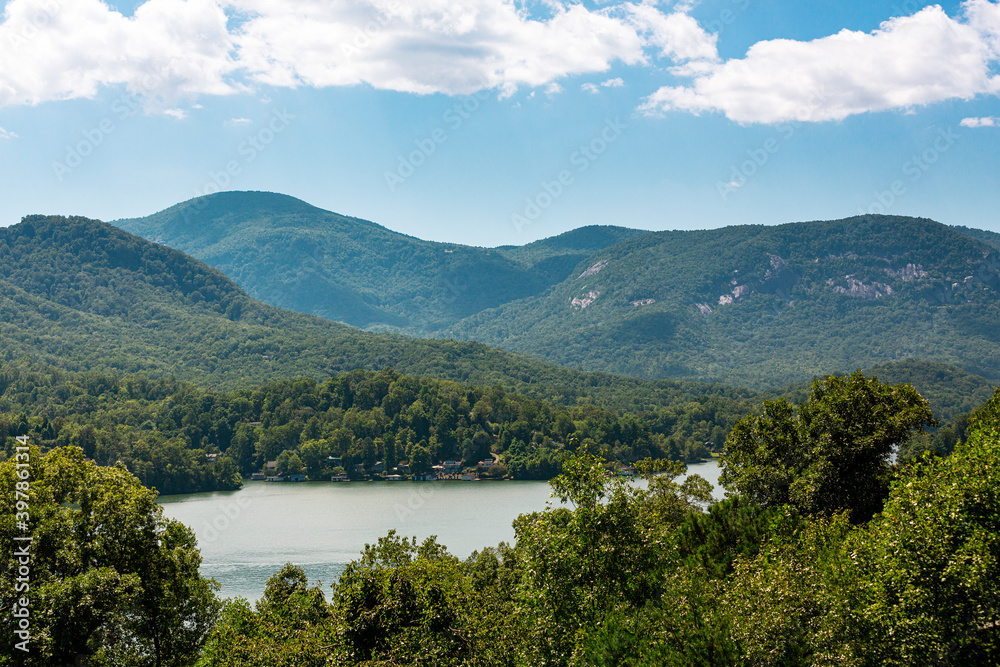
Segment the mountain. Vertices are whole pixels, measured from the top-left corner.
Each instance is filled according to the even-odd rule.
[[[489,249],[425,241],[391,231],[371,222],[322,210],[289,196],[264,192],[222,192],[182,203],[148,217],[114,221],[116,227],[185,252],[224,272],[251,295],[273,305],[365,328],[420,334],[433,332],[483,310],[541,293],[564,279],[578,262],[610,245],[646,232],[614,227],[589,227],[525,246]]]
[[[998,383],[970,373],[944,363],[909,359],[901,361],[880,364],[864,369],[864,374],[869,377],[874,376],[883,382],[893,384],[910,383],[928,400],[935,417],[944,423],[971,412],[986,403],[993,394]],[[809,397],[812,380],[794,384],[779,390],[768,391],[763,397],[772,400],[783,396],[795,403],[804,403]]]
[[[272,307],[252,298],[221,272],[180,252],[142,239],[106,223],[82,218],[28,216],[19,224],[0,230],[0,355],[8,361],[26,358],[38,363],[74,371],[110,371],[118,374],[139,373],[153,377],[173,377],[212,389],[244,388],[272,380],[308,376],[321,379],[342,371],[393,367],[401,373],[454,380],[482,386],[502,385],[533,397],[550,399],[563,404],[589,402],[623,410],[643,410],[711,396],[748,397],[747,391],[670,381],[655,382],[568,370],[530,356],[493,349],[479,343],[412,339],[398,335],[366,332],[317,317]]]
[[[994,381],[1000,379],[1000,251],[955,229],[929,220],[890,216],[866,216],[837,221],[737,227],[703,231],[649,233],[602,249],[577,266],[571,276],[541,294],[509,303],[467,318],[441,335],[481,341],[507,349],[528,352],[568,366],[649,378],[685,378],[764,388],[906,358],[944,362]]]
[[[952,226],[952,228],[969,237],[988,244],[996,248],[1000,248],[1000,233],[961,226]]]

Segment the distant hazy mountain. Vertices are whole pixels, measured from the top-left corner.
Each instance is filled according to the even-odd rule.
[[[230,192],[189,201],[146,218],[117,221],[118,226],[194,255],[224,272],[254,296],[270,303],[371,329],[472,340],[539,356],[569,367],[654,379],[675,378],[765,388],[907,358],[947,363],[992,380],[1000,379],[1000,234],[967,228],[951,228],[929,220],[887,216],[867,216],[838,221],[735,227],[707,231],[650,233],[618,227],[586,227],[526,245],[487,249],[424,241],[387,230],[373,223],[323,211],[291,197],[266,193]]]
[[[288,196],[262,192],[225,192],[188,201],[145,218],[114,221],[117,227],[185,252],[224,272],[252,296],[274,305],[362,327],[427,334],[483,310],[540,293],[567,277],[577,263],[603,248],[646,232],[614,227],[588,227],[524,246],[489,249],[425,241],[388,230],[374,223],[322,210]]]
[[[866,215],[841,221],[734,227],[707,231],[651,233],[607,247],[576,267],[574,274],[541,295],[512,302],[470,317],[447,330],[444,334],[536,354],[565,365],[650,378],[664,377],[710,379],[743,386],[766,387],[904,358],[945,362],[993,380],[1000,379],[1000,251],[969,234],[926,219]]]

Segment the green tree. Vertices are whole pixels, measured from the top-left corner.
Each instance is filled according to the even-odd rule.
[[[466,578],[462,574],[459,562],[431,537],[418,546],[415,539],[407,540],[391,531],[375,545],[367,545],[360,560],[348,565],[334,589],[333,606],[342,625],[345,656],[357,661],[382,661],[389,664],[411,664],[437,666],[466,664],[469,653],[469,640],[461,610],[469,594]]]
[[[100,467],[84,460],[82,449],[71,447],[43,454],[33,447],[28,457],[16,457],[0,464],[0,546],[3,550],[0,573],[0,603],[6,611],[23,595],[30,601],[32,642],[23,664],[45,666],[71,664],[78,655],[91,657],[97,664],[175,667],[192,664],[219,610],[214,581],[203,579],[198,572],[201,560],[193,533],[179,522],[164,519],[154,491],[143,487],[139,480],[122,467]],[[16,482],[29,482],[30,544],[30,591],[14,592],[18,561],[13,551],[22,544],[13,539],[25,533],[14,523]],[[10,612],[0,618],[0,636],[6,647],[14,646],[16,624]],[[26,458],[31,460],[28,469],[15,466]],[[26,481],[20,470],[30,471]]]
[[[277,474],[282,475],[303,474],[305,471],[305,467],[297,452],[285,450],[277,457],[276,462]]]
[[[936,424],[926,400],[909,384],[887,385],[858,371],[847,377],[830,376],[814,382],[808,401],[795,409],[784,399],[764,403],[763,415],[747,417],[736,423],[727,439],[720,480],[725,487],[765,506],[791,504],[806,514],[831,514],[847,510],[853,523],[863,523],[880,510],[889,488],[891,473],[890,459],[894,449],[906,441],[912,431]]]
[[[927,457],[907,470],[895,486],[882,514],[857,535],[852,549],[861,574],[861,623],[856,624],[857,643],[863,646],[871,664],[887,665],[944,664],[967,665],[997,664],[1000,653],[1000,430],[1000,389],[985,407],[975,412],[968,441],[947,458]]]
[[[695,474],[679,485],[673,479],[684,470],[681,464],[644,462],[638,467],[650,476],[648,489],[637,488],[618,476],[609,476],[600,458],[582,449],[564,463],[564,473],[551,481],[553,495],[572,505],[519,516],[514,525],[524,574],[517,597],[525,612],[526,633],[524,650],[528,664],[564,665],[575,655],[578,664],[592,664],[598,654],[608,664],[635,658],[644,634],[643,608],[657,602],[667,553],[662,546],[679,522],[692,512],[700,512],[700,503],[710,501],[707,482]],[[599,641],[590,640],[606,630],[612,633]],[[607,644],[617,647],[609,654]]]
[[[254,609],[243,597],[229,601],[223,610],[205,645],[198,667],[326,667],[332,654],[331,648],[336,644],[336,630],[329,605],[325,601],[320,585],[309,587],[304,571],[298,566],[287,564],[268,579],[263,596]]]
[[[424,447],[420,445],[414,445],[411,450],[409,463],[410,469],[413,474],[423,474],[428,472],[432,469],[433,463],[430,452]]]

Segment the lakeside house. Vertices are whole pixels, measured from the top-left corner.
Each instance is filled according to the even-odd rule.
[[[462,469],[462,465],[460,461],[447,460],[444,461],[442,466],[444,474],[460,474]]]
[[[463,481],[477,481],[477,476],[472,473],[462,473],[460,479]]]
[[[261,472],[256,472],[258,473],[252,473],[251,476],[251,480],[258,481],[263,481],[267,478],[266,477],[265,473]]]
[[[386,477],[386,481],[404,481],[405,478],[401,475],[397,474],[392,474],[387,476]]]
[[[267,476],[265,480],[267,482],[284,482],[285,480],[286,479],[282,476],[274,475],[270,476]]]
[[[331,477],[331,482],[349,482],[350,480],[346,473],[340,473]]]
[[[288,481],[293,482],[302,482],[306,481],[306,474],[292,474],[288,476]]]
[[[435,481],[438,479],[437,475],[433,472],[426,472],[428,473],[418,474],[413,476],[413,481]]]

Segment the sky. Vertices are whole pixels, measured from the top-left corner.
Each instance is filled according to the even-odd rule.
[[[0,18],[0,225],[15,224],[28,213],[79,215],[106,220],[147,215],[179,202],[221,190],[274,190],[423,239],[489,246],[526,243],[587,224],[610,224],[656,230],[837,219],[865,213],[910,215],[1000,232],[1000,0],[930,3],[913,0],[817,2],[782,0],[587,1],[543,0],[154,0],[108,4],[99,0],[8,0]]]

